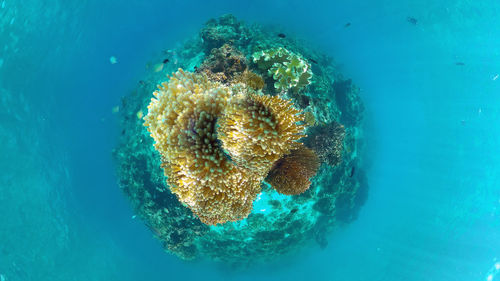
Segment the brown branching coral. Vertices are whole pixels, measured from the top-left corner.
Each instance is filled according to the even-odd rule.
[[[269,173],[266,179],[279,193],[287,195],[296,195],[302,193],[308,189],[311,183],[309,179],[315,175],[319,166],[319,159],[313,150],[307,148],[307,147],[302,146],[295,150],[291,151],[291,153],[278,160]]]
[[[345,134],[345,130],[344,126],[336,122],[332,122],[327,124],[317,126],[309,128],[309,136],[304,140],[304,144],[309,147],[316,151],[322,162],[324,162],[331,166],[334,166],[338,164],[342,161],[342,157],[343,145]]]
[[[260,175],[265,176],[275,161],[279,159],[291,150],[299,145],[298,140],[305,136],[303,132],[305,125],[298,123],[304,121],[304,117],[299,110],[294,108],[291,102],[283,99],[277,96],[260,95],[255,93],[233,96],[227,106],[226,113],[219,121],[220,126],[218,132],[224,148],[235,162],[242,166],[255,171]]]
[[[163,168],[172,192],[206,224],[214,224],[243,219],[250,213],[254,199],[260,191],[262,181],[275,161],[300,144],[295,141],[304,136],[302,132],[305,126],[297,123],[304,120],[299,110],[293,108],[291,102],[280,98],[256,94],[252,89],[242,84],[237,84],[230,87],[212,81],[205,75],[184,72],[179,69],[168,81],[160,85],[149,105],[144,124],[155,141],[154,147],[161,153]],[[229,157],[224,153],[229,152]]]

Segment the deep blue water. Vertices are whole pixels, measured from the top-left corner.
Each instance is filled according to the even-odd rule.
[[[500,280],[495,265],[500,253],[500,76],[500,2],[491,0],[393,1],[151,1],[72,1],[0,0],[0,171],[0,280],[208,280],[399,280]],[[198,31],[207,19],[231,12],[245,21],[280,25],[288,32],[308,41],[336,59],[345,75],[359,85],[366,108],[368,175],[370,193],[357,221],[331,235],[327,249],[311,248],[276,264],[240,271],[206,262],[188,263],[164,252],[140,220],[133,220],[131,207],[118,187],[111,152],[116,142],[118,123],[111,110],[139,79],[148,60],[163,49],[172,47]],[[408,15],[419,20],[415,26],[407,22]],[[118,64],[109,64],[110,55],[118,59]]]

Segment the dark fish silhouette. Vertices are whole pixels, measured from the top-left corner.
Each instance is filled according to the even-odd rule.
[[[164,64],[169,62],[169,61],[168,57],[167,59],[164,59],[163,62]]]
[[[291,210],[290,209],[290,214],[293,214],[297,212],[298,210],[299,209],[295,208]]]
[[[463,66],[466,64],[462,62],[456,62],[455,65],[459,66]]]
[[[309,58],[309,59],[312,63],[317,64],[317,61],[311,58]]]
[[[345,28],[349,27],[350,25],[351,27],[351,23],[349,22],[345,24],[344,27]]]
[[[350,171],[349,176],[349,177],[353,177],[353,176],[355,172],[355,168],[353,165]]]
[[[417,20],[416,18],[412,17],[407,17],[407,21],[412,24],[415,25],[416,25],[418,21]]]
[[[280,33],[279,32],[278,37],[282,38],[286,38],[286,35],[284,33]]]

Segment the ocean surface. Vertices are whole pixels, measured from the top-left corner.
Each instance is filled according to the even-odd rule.
[[[380,280],[491,281],[500,280],[500,3],[494,0],[308,1],[262,0],[250,1],[124,1],[0,0],[0,281],[31,280],[315,280]],[[172,48],[197,32],[207,20],[228,13],[248,22],[279,26],[336,59],[343,73],[361,88],[360,94],[365,104],[367,176],[370,188],[368,198],[355,221],[331,234],[325,250],[313,245],[279,261],[242,270],[207,261],[185,262],[165,252],[143,223],[134,216],[129,203],[119,188],[111,153],[116,144],[119,128],[112,110],[137,82],[148,60],[164,48]],[[110,63],[110,57],[116,57],[117,63]]]

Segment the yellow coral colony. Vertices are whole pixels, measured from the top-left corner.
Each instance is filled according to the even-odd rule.
[[[155,141],[155,147],[160,153],[162,157],[162,166],[172,191],[184,203],[206,224],[213,224],[245,218],[251,210],[253,200],[260,189],[260,181],[250,173],[232,164],[225,156],[217,141],[215,128],[217,117],[221,115],[230,94],[230,89],[208,80],[205,76],[184,72],[180,70],[170,78],[169,82],[162,84],[154,94],[156,98],[151,101],[148,114],[145,118],[145,124]]]
[[[260,95],[256,93],[251,93],[246,95],[236,95],[230,98],[230,102],[227,106],[226,113],[219,122],[219,137],[222,141],[223,147],[237,164],[256,172],[261,176],[265,177],[275,161],[300,144],[296,141],[306,135],[301,134],[306,126],[297,123],[304,120],[303,114],[299,114],[299,110],[292,107],[292,103],[277,96]]]
[[[274,162],[297,145],[296,141],[303,136],[304,125],[296,124],[304,119],[299,111],[293,108],[291,103],[278,97],[272,97],[258,94],[241,84],[227,86],[211,81],[204,75],[189,73],[179,69],[168,81],[160,84],[151,101],[144,124],[155,141],[154,147],[161,153],[163,168],[172,192],[196,214],[203,223],[212,225],[243,219],[251,212],[253,202],[261,188],[261,183]],[[230,154],[227,156],[223,148]]]

